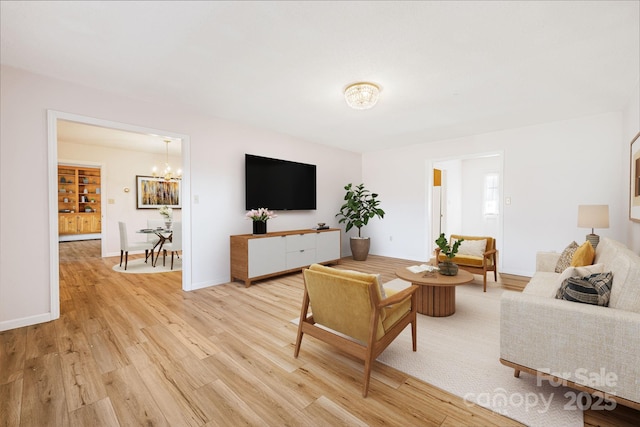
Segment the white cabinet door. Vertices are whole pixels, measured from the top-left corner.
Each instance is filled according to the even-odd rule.
[[[286,235],[287,269],[291,269],[306,266],[314,263],[316,258],[316,253],[315,249],[316,243],[316,233],[304,233],[306,234]]]
[[[248,240],[248,277],[256,277],[280,271],[286,270],[286,258],[285,254],[286,240],[284,236],[275,236],[277,237],[257,238]]]
[[[313,248],[309,249],[302,249],[298,251],[287,252],[287,269],[292,269],[296,268],[310,265],[314,263],[316,258],[316,250]]]
[[[316,262],[323,262],[341,259],[340,236],[340,230],[336,231],[332,231],[317,233],[316,236]]]
[[[302,234],[286,235],[286,251],[290,252],[314,248],[316,247],[316,233],[305,233],[307,234]]]

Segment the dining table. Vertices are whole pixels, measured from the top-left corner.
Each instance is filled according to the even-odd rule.
[[[155,244],[151,250],[152,266],[155,267],[158,259],[162,251],[163,246],[166,241],[171,241],[173,232],[171,229],[159,227],[160,228],[147,228],[138,230],[137,233],[146,234],[154,234],[158,237],[158,241]],[[153,254],[157,247],[157,255],[154,260]]]

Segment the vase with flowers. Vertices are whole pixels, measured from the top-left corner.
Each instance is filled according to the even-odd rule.
[[[165,205],[159,209],[159,211],[160,215],[164,217],[165,225],[166,229],[171,229],[172,223],[172,216],[173,212],[172,208]]]
[[[258,209],[253,209],[249,211],[245,214],[246,219],[252,220],[253,224],[253,234],[267,234],[267,220],[278,217],[276,216],[273,211],[269,211],[268,208],[260,208]]]

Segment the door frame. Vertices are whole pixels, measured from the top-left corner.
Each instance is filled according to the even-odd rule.
[[[98,126],[137,133],[162,135],[168,137],[181,139],[182,179],[182,213],[183,249],[182,290],[187,291],[192,290],[191,240],[190,149],[190,136],[169,131],[133,125],[53,110],[47,110],[48,144],[49,221],[50,263],[50,296],[51,318],[56,320],[60,315],[58,224],[57,185],[58,148],[57,133],[58,120],[63,120]],[[101,234],[105,235],[108,228],[107,221],[103,221]]]
[[[499,185],[501,200],[504,200],[504,168],[505,154],[503,150],[493,150],[491,151],[483,152],[429,159],[427,161],[427,221],[429,225],[429,235],[433,234],[432,226],[434,213],[433,186],[434,182],[433,171],[437,164],[440,163],[455,160],[469,160],[498,155],[500,159],[499,166]],[[504,203],[502,203],[500,213],[498,217],[498,235],[494,236],[496,239],[496,249],[502,250],[504,243],[504,213],[505,215]],[[432,257],[433,241],[427,249],[428,255]],[[500,268],[502,258],[498,256],[498,268]]]

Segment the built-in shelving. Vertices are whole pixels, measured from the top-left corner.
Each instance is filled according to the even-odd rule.
[[[101,172],[99,168],[94,168],[58,165],[58,195],[59,235],[79,235],[101,233]]]

